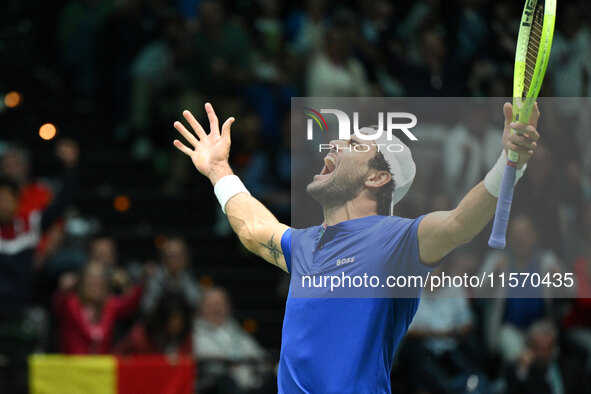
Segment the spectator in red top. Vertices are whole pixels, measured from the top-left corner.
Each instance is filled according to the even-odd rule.
[[[75,194],[76,186],[76,171],[78,160],[78,146],[74,141],[62,140],[57,144],[56,154],[63,164],[64,170],[62,181],[62,189],[51,204],[45,210],[35,210],[25,215],[18,213],[19,199],[19,187],[13,179],[5,177],[0,177],[0,320],[0,327],[8,316],[14,317],[22,313],[29,305],[33,291],[34,266],[34,258],[35,248],[42,234],[55,223],[58,218],[62,216],[64,209],[72,200]]]
[[[103,234],[94,237],[90,242],[88,250],[88,259],[102,265],[106,271],[108,284],[111,290],[115,294],[123,294],[128,290],[131,284],[129,272],[119,264],[118,251],[118,247],[116,239],[109,235]]]
[[[0,161],[0,173],[4,176],[10,179],[18,185],[19,191],[17,215],[25,217],[29,216],[33,211],[44,211],[52,201],[54,196],[51,189],[45,182],[37,180],[31,180],[30,170],[31,166],[31,161],[28,151],[24,148],[17,145],[13,145],[6,150],[3,154]],[[37,244],[34,259],[34,266],[37,270],[44,264],[48,256],[54,253],[59,247],[63,238],[64,228],[64,221],[60,218],[50,227],[44,230],[43,236]],[[69,140],[61,140],[57,148],[62,150],[64,145],[67,145],[67,149],[73,149],[77,150],[75,143]]]
[[[137,285],[121,296],[110,295],[105,271],[103,266],[92,261],[85,267],[80,280],[78,293],[72,291],[78,281],[75,275],[70,273],[63,275],[60,279],[60,288],[54,296],[53,305],[59,324],[59,336],[60,352],[67,354],[103,354],[111,352],[113,334],[117,321],[130,316],[137,310],[144,286]]]
[[[127,337],[122,340],[115,348],[115,353],[122,354],[164,354],[170,356],[192,356],[192,310],[182,297],[167,294],[161,299],[155,313],[146,318],[144,322],[136,324],[131,330]]]
[[[566,336],[569,341],[577,347],[585,350],[588,358],[588,367],[591,367],[591,203],[587,203],[583,219],[583,233],[586,249],[584,253],[576,259],[573,265],[573,269],[576,285],[576,298],[574,299],[570,310],[563,321],[563,325],[566,330]]]
[[[18,184],[20,191],[18,214],[26,215],[35,210],[42,210],[48,206],[52,198],[52,193],[50,188],[42,182],[36,181],[30,181],[30,161],[28,152],[24,149],[18,146],[12,146],[3,153],[0,163],[0,172],[5,176],[11,179]]]

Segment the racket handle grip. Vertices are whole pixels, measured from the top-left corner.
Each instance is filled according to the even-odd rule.
[[[496,249],[504,249],[506,244],[506,234],[511,207],[515,183],[516,173],[516,163],[509,160],[505,168],[501,185],[494,218],[493,227],[488,243],[489,246]]]

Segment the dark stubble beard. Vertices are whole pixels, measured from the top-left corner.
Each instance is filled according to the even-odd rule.
[[[362,171],[358,168],[346,168],[341,164],[335,171],[329,180],[325,182],[313,182],[307,185],[306,190],[309,195],[319,202],[324,209],[334,209],[342,206],[356,197],[360,192],[365,182],[367,171]]]

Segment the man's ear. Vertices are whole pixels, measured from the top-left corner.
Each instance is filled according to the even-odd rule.
[[[392,179],[392,175],[387,171],[380,171],[374,170],[369,173],[367,179],[366,177],[365,186],[369,188],[378,188],[388,183]]]

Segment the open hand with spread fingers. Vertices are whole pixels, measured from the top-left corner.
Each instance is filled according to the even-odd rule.
[[[209,178],[213,185],[224,176],[232,174],[228,161],[231,142],[230,130],[232,123],[236,120],[232,117],[228,118],[223,124],[220,132],[218,119],[212,106],[210,103],[205,103],[205,109],[209,120],[210,130],[208,134],[189,110],[183,111],[183,115],[191,127],[194,133],[190,132],[181,122],[177,121],[174,124],[175,129],[183,136],[185,140],[191,147],[189,147],[179,140],[174,139],[174,146],[189,157],[199,172]]]

